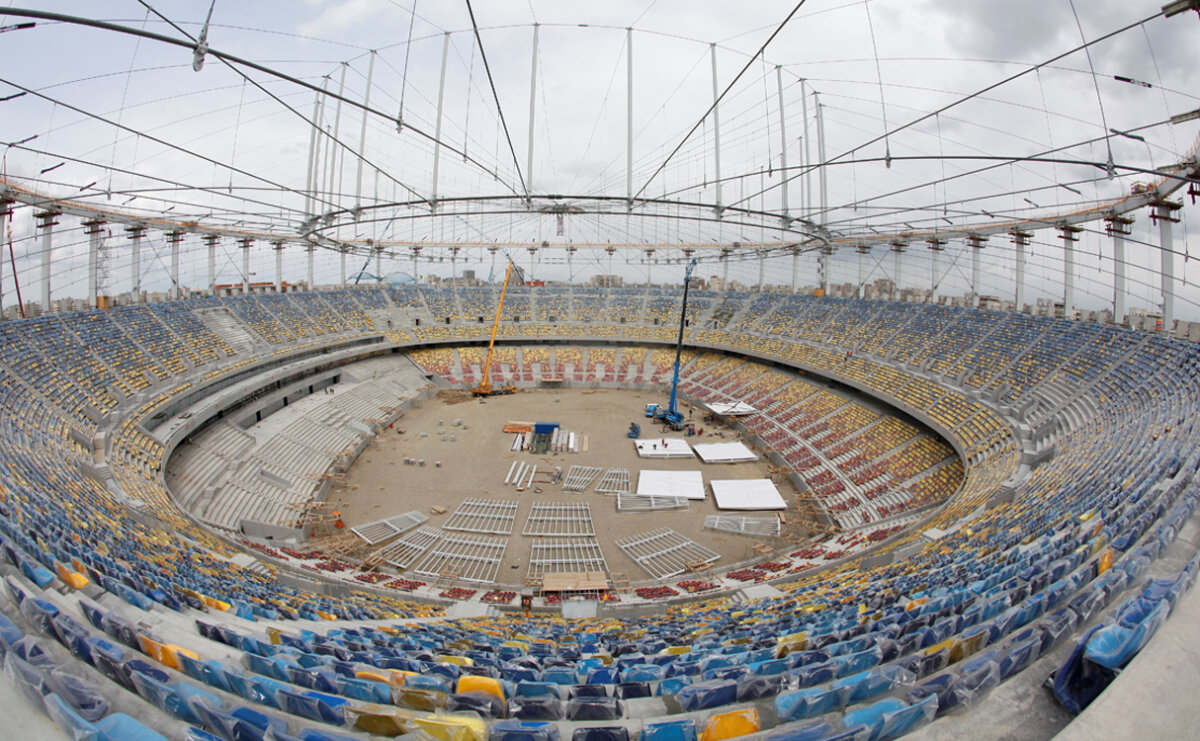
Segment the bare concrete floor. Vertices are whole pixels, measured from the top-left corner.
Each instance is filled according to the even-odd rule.
[[[611,572],[623,572],[634,582],[651,578],[613,543],[616,539],[666,526],[721,553],[720,568],[754,557],[754,537],[703,530],[705,516],[719,513],[709,492],[705,502],[693,501],[688,511],[639,514],[617,513],[615,496],[596,494],[590,485],[584,493],[564,492],[560,484],[538,484],[522,493],[502,483],[515,459],[538,465],[539,472],[577,465],[629,469],[635,489],[638,470],[702,471],[706,486],[711,479],[768,478],[766,462],[706,465],[698,459],[652,460],[638,458],[626,433],[632,421],[641,425],[644,439],[661,433],[643,414],[645,404],[667,400],[661,395],[643,391],[566,389],[524,391],[517,394],[450,405],[434,398],[414,408],[378,438],[349,471],[345,488],[329,493],[349,527],[416,509],[430,516],[429,525],[442,526],[459,503],[470,497],[519,502],[514,530],[497,577],[498,584],[523,584],[533,538],[519,535],[533,503],[589,503],[596,534]],[[588,452],[536,455],[510,452],[513,435],[501,431],[508,421],[559,422],[564,429],[588,435]],[[691,443],[736,440],[734,431],[705,429],[704,435],[690,438]],[[795,500],[795,490],[784,481],[779,490],[790,506]],[[404,458],[425,459],[425,467],[405,465]],[[429,509],[436,505],[447,508],[446,514],[434,515]],[[697,409],[693,421],[699,428],[703,414]],[[733,515],[767,514],[724,511]],[[462,418],[462,426],[452,426],[452,420]]]

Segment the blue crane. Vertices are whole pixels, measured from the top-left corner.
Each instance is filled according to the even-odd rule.
[[[682,429],[685,418],[677,409],[677,395],[680,373],[680,360],[685,328],[689,288],[694,270],[698,261],[694,257],[690,262],[685,273],[683,299],[679,322],[679,326],[675,354],[672,383],[669,404],[665,409],[655,404],[646,405],[646,416],[659,420],[669,425],[676,430]]]

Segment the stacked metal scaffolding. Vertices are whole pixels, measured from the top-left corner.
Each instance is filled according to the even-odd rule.
[[[621,468],[608,469],[595,487],[596,493],[609,494],[618,494],[623,492],[627,493],[632,491],[630,470]]]
[[[414,528],[426,522],[429,518],[424,514],[415,510],[403,514],[378,520],[355,527],[350,528],[351,532],[363,540],[369,545],[380,543]]]
[[[442,535],[441,531],[435,528],[427,527],[421,527],[416,530],[408,533],[389,545],[384,547],[379,554],[383,561],[403,571],[409,568],[414,564],[435,544],[441,539]]]
[[[720,559],[720,554],[668,528],[662,528],[615,541],[621,549],[653,578],[662,579],[671,578],[686,573],[695,572]]]
[[[507,502],[500,500],[474,499],[466,499],[458,507],[443,526],[445,530],[502,535],[510,535],[513,531],[518,505],[514,502]]]
[[[541,503],[532,506],[521,535],[530,536],[559,536],[578,537],[596,535],[589,504],[569,504]]]
[[[674,510],[689,510],[689,499],[682,497],[654,496],[641,496],[632,494],[628,492],[617,492],[618,499],[617,506],[618,512],[630,512],[635,513]]]
[[[573,465],[569,468],[564,480],[563,489],[567,491],[580,492],[584,491],[601,472],[603,468]]]
[[[704,527],[705,529],[722,531],[748,535],[777,537],[780,533],[781,526],[779,518],[774,516],[767,517],[727,516],[714,515],[706,517]]]
[[[532,544],[528,570],[528,577],[539,578],[549,573],[598,572],[608,573],[607,564],[598,541],[594,538],[551,538],[539,539]]]
[[[446,578],[486,584],[494,582],[508,542],[508,538],[469,534],[443,533],[441,540],[431,548],[427,555],[413,571],[417,574],[431,578]]]

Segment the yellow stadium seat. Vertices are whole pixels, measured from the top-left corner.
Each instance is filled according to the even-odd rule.
[[[182,664],[177,657],[181,654],[193,660],[199,660],[199,655],[195,652],[175,644],[167,644],[163,646],[163,656],[162,663],[178,671],[183,671]]]
[[[950,660],[952,664],[958,662],[982,649],[986,644],[989,634],[987,630],[982,630],[962,640],[955,647],[951,649]]]
[[[470,657],[454,655],[438,655],[436,661],[440,663],[461,666],[473,666],[473,662]]]
[[[952,656],[961,642],[958,637],[953,637],[924,649],[924,655],[933,655],[943,650],[948,650]]]
[[[71,571],[61,562],[56,562],[56,574],[61,581],[74,589],[80,589],[88,585],[91,581],[81,573]]]
[[[198,594],[198,595],[201,600],[207,607],[224,612],[228,612],[232,607],[230,603],[221,601],[206,595]]]
[[[457,715],[438,715],[430,717],[415,717],[415,722],[419,728],[440,741],[486,741],[487,733],[486,725],[483,720],[475,716]]]
[[[167,663],[165,656],[165,645],[154,640],[141,633],[137,633],[137,640],[141,651],[158,663],[166,665]]]
[[[416,710],[428,712],[434,712],[444,706],[446,701],[446,694],[435,690],[419,689],[403,687],[393,687],[393,700],[394,704]]]
[[[757,709],[752,708],[718,714],[709,718],[700,737],[700,741],[720,741],[760,731],[760,726]]]
[[[485,676],[465,675],[458,678],[456,692],[462,693],[465,692],[477,691],[489,693],[499,698],[502,702],[506,699],[504,695],[503,687],[497,679]]]
[[[418,731],[418,727],[411,712],[385,705],[362,703],[349,703],[342,706],[347,726],[378,736],[393,737]]]
[[[355,672],[355,678],[396,686],[403,686],[403,676],[398,682],[394,682],[388,670],[361,670]]]

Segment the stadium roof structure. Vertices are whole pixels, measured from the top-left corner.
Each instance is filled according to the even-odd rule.
[[[1196,121],[1200,100],[1187,86],[1195,61],[1183,6],[1106,2],[1050,8],[1026,2],[1019,27],[1007,25],[1006,11],[944,4],[769,2],[735,15],[726,7],[654,1],[637,12],[547,2],[522,8],[346,3],[305,6],[283,17],[265,4],[194,6],[145,2],[107,8],[110,17],[85,17],[69,2],[7,9],[6,54],[22,61],[5,74],[0,114],[8,134],[1,197],[14,208],[11,264],[3,288],[42,283],[41,299],[107,295],[247,283],[274,270],[276,282],[345,283],[355,277],[346,255],[364,260],[357,278],[406,268],[415,279],[489,261],[497,251],[529,251],[530,271],[561,278],[620,273],[638,282],[675,275],[692,256],[744,284],[797,286],[802,280],[911,283],[937,293],[1060,298],[1067,304],[1110,304],[1118,315],[1129,300],[1174,318],[1176,297],[1193,314],[1187,242],[1128,221],[1147,211],[1158,221],[1178,218],[1178,197],[1197,193]],[[145,243],[155,258],[134,256]]]

